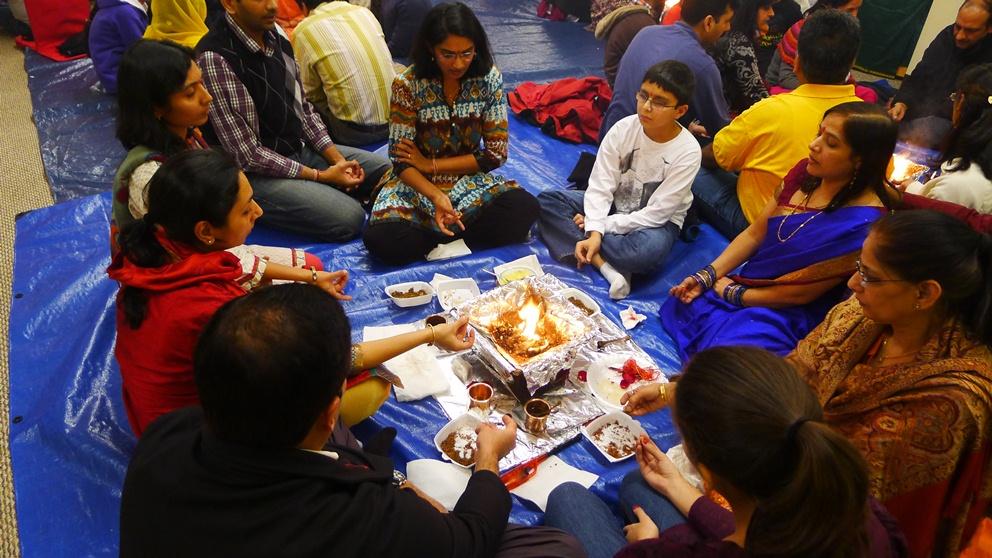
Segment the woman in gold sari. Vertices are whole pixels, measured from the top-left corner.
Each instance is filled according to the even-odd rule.
[[[871,491],[899,521],[909,541],[912,556],[956,556],[985,512],[992,489],[992,424],[992,240],[951,217],[928,211],[903,211],[881,218],[872,228],[864,244],[856,272],[847,283],[855,295],[833,308],[820,326],[811,332],[788,358],[817,393],[828,423],[846,436],[861,450],[869,465]]]

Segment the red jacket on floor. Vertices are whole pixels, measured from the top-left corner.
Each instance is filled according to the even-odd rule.
[[[547,84],[523,83],[510,93],[508,97],[509,104],[514,113],[540,126],[542,130],[549,135],[577,143],[598,144],[599,128],[612,96],[612,91],[605,79],[597,77],[566,78]]]

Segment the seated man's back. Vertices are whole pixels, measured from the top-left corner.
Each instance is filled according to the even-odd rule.
[[[362,145],[383,139],[388,135],[390,90],[395,73],[382,29],[370,10],[341,1],[307,0],[314,9],[296,27],[293,38],[293,44],[306,96],[319,110],[327,123],[333,140],[341,143]],[[349,127],[372,132],[377,129],[379,133],[376,138],[351,137]]]
[[[160,417],[145,430],[129,465],[121,496],[121,557],[227,556],[248,557],[489,557],[550,556],[581,558],[585,554],[575,540],[556,529],[507,525],[512,499],[498,475],[499,463],[516,445],[516,423],[506,414],[501,428],[487,422],[477,427],[474,471],[454,508],[449,513],[410,483],[395,485],[392,460],[361,451],[341,421],[341,399],[347,388],[346,375],[356,362],[364,362],[363,351],[352,352],[350,325],[339,303],[317,286],[297,283],[265,287],[231,301],[216,312],[202,332],[194,358],[194,374],[201,407],[183,409]],[[366,354],[383,354],[395,349],[380,343]],[[450,334],[468,340],[468,330],[460,329]]]
[[[703,165],[709,168],[701,170],[693,186],[693,193],[703,217],[729,238],[733,238],[759,217],[787,172],[808,154],[809,144],[817,134],[820,123],[826,110],[842,103],[859,101],[853,85],[845,83],[860,44],[860,30],[856,18],[836,10],[823,10],[810,17],[800,36],[797,69],[802,85],[790,93],[772,96],[755,103],[714,136],[713,144],[703,149]],[[740,172],[739,177],[723,171]]]
[[[510,507],[510,497],[495,474],[474,476],[460,504],[462,513],[440,514],[416,494],[392,486],[392,460],[343,447],[327,446],[331,453],[318,453],[295,448],[267,450],[226,442],[204,431],[201,410],[189,408],[163,417],[149,428],[139,442],[124,485],[121,514],[121,556],[259,556],[462,556],[489,555],[484,550],[498,546],[500,538],[486,540],[486,525],[505,523]]]

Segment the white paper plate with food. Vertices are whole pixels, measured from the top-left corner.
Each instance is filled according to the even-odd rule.
[[[506,263],[494,267],[493,271],[496,276],[499,285],[505,285],[513,281],[521,280],[530,277],[539,277],[545,274],[535,255],[530,255],[525,257]]]
[[[435,283],[438,300],[442,308],[446,311],[459,306],[479,296],[481,292],[477,284],[473,279],[467,278],[455,279],[440,280]]]
[[[471,414],[465,414],[450,421],[435,435],[434,440],[435,445],[444,459],[465,468],[471,468],[476,463],[477,443],[477,437],[476,430],[482,422],[479,418]]]
[[[600,306],[588,295],[579,289],[573,287],[562,292],[562,295],[574,305],[591,317],[601,314]]]
[[[604,457],[612,463],[620,462],[634,455],[639,437],[647,434],[640,423],[621,411],[616,411],[599,417],[583,427],[582,433],[600,452]]]
[[[394,303],[400,307],[409,307],[421,305],[431,301],[434,294],[434,290],[429,283],[421,281],[415,281],[391,285],[385,288],[385,292]]]
[[[662,381],[663,376],[653,363],[642,356],[626,353],[604,354],[604,355],[590,364],[587,370],[587,385],[599,404],[605,409],[611,411],[622,411],[620,400],[624,393],[651,382]]]

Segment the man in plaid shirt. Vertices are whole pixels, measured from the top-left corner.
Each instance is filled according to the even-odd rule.
[[[265,212],[261,221],[268,226],[325,241],[345,241],[359,235],[366,215],[359,200],[366,199],[390,165],[386,158],[360,149],[334,144],[317,112],[303,94],[299,68],[294,58],[291,44],[276,27],[276,0],[221,0],[226,14],[216,20],[197,46],[198,60],[207,89],[214,99],[205,133],[211,143],[218,143],[238,161],[253,186],[256,200]]]

